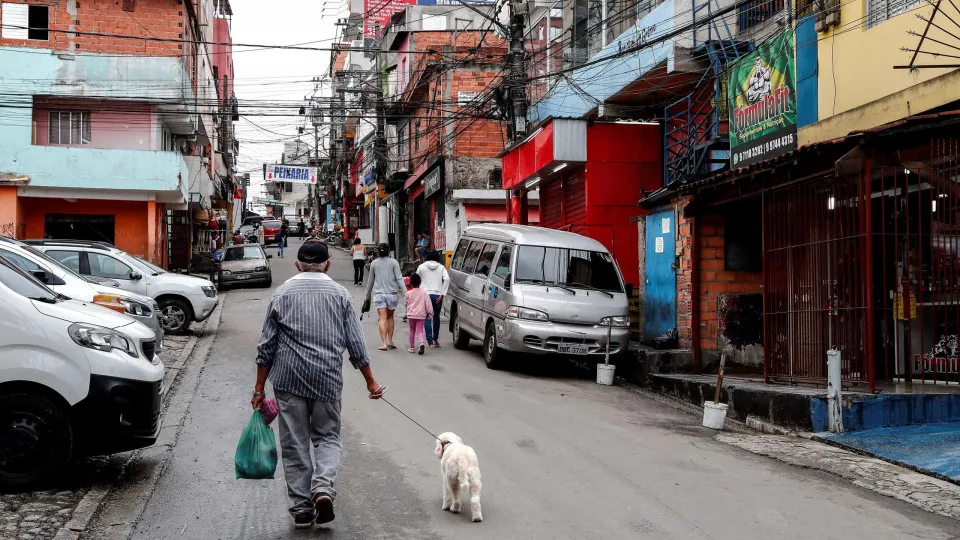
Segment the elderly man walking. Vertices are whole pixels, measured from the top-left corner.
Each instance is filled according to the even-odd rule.
[[[336,497],[335,482],[341,457],[340,427],[343,351],[348,351],[351,363],[363,373],[370,399],[379,399],[385,389],[374,380],[358,316],[346,289],[327,276],[330,265],[328,246],[320,240],[306,241],[299,249],[296,265],[300,273],[277,288],[268,305],[256,361],[258,368],[252,403],[258,409],[264,397],[264,386],[268,377],[273,387],[279,408],[279,435],[285,478],[296,528],[309,528],[315,523],[327,523],[334,519],[333,501]]]

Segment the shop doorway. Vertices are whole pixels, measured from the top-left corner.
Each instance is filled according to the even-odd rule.
[[[46,214],[45,219],[45,227],[44,234],[47,239],[65,239],[95,241],[107,242],[111,244],[115,243],[115,216],[111,215],[61,214]]]

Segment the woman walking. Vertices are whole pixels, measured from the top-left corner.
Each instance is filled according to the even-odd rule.
[[[359,238],[355,238],[352,246],[349,251],[352,258],[354,269],[354,286],[361,286],[362,284],[364,273],[364,268],[366,261],[366,249]]]
[[[427,262],[420,265],[417,270],[417,275],[421,278],[423,288],[429,296],[432,307],[432,317],[426,319],[426,337],[429,348],[440,347],[438,340],[440,325],[440,315],[443,298],[449,289],[450,279],[446,268],[440,261],[440,253],[434,249],[427,254]]]
[[[284,258],[284,251],[286,240],[289,230],[289,226],[287,221],[283,220],[279,229],[275,237],[278,247],[278,254],[280,258]]]
[[[409,324],[409,348],[408,352],[412,353],[416,351],[422,356],[425,350],[425,342],[427,338],[424,331],[426,322],[433,316],[433,307],[426,291],[420,288],[421,282],[420,276],[415,273],[410,276],[410,289],[406,294],[406,312]],[[419,348],[415,349],[415,338],[419,338]]]
[[[405,284],[398,261],[390,257],[390,248],[388,244],[382,243],[377,248],[377,258],[371,263],[365,300],[370,301],[371,297],[378,313],[379,318],[378,325],[383,345],[377,348],[382,351],[396,349],[393,340],[395,325],[394,313],[398,305],[400,293],[405,290]]]

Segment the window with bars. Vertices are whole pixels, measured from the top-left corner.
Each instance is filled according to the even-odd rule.
[[[867,29],[913,9],[923,3],[922,0],[868,0],[867,5]]]
[[[85,111],[50,111],[49,116],[49,144],[71,145],[91,144],[91,134],[90,113]]]
[[[742,31],[752,28],[769,19],[785,8],[785,0],[754,0],[738,6],[738,22],[739,30]]]

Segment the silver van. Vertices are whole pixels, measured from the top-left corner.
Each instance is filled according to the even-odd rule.
[[[482,339],[484,358],[488,367],[496,369],[504,362],[504,352],[593,356],[605,355],[609,330],[611,356],[627,350],[630,320],[628,297],[620,271],[608,250],[599,242],[577,234],[538,227],[496,224],[469,226],[463,234],[452,259],[450,269],[451,287],[444,301],[443,311],[449,318],[454,347],[462,350],[468,346],[471,338]]]

